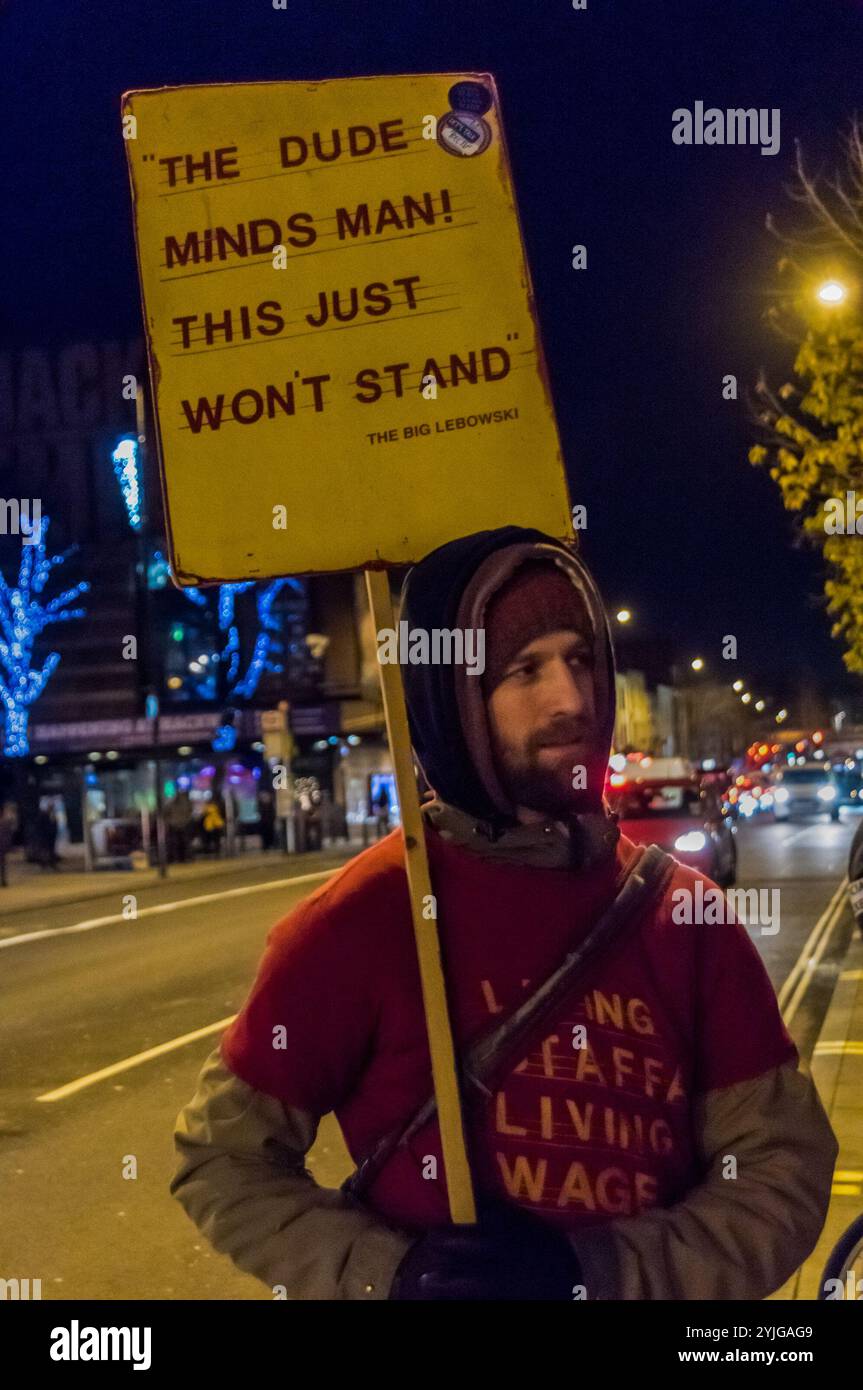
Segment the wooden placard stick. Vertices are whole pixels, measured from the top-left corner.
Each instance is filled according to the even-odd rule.
[[[404,836],[406,867],[440,1129],[450,1211],[453,1222],[469,1224],[477,1221],[473,1185],[468,1159],[445,982],[436,919],[423,916],[423,902],[433,895],[423,825],[415,777],[400,665],[380,662],[381,681],[388,738],[394,766]],[[386,569],[364,570],[374,632],[395,627],[393,608]]]

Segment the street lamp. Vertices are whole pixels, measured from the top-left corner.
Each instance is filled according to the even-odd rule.
[[[691,668],[696,671],[701,671],[704,667],[704,660],[700,656],[691,661]]]
[[[786,708],[780,709],[775,717],[776,723],[782,723],[788,716],[788,712]]]
[[[816,296],[820,303],[826,306],[832,307],[844,303],[848,296],[848,289],[844,284],[834,279],[828,279],[820,284],[816,292]]]
[[[755,705],[756,711],[761,712],[765,709],[765,700],[758,700]]]
[[[741,695],[741,700],[744,704],[748,704],[752,698],[751,693],[746,692]]]
[[[743,690],[744,686],[744,682],[738,678],[733,684],[732,688],[735,692],[739,693]]]
[[[628,623],[631,620],[632,616],[631,610],[626,608],[622,608],[616,612],[616,619],[619,623],[624,624]]]
[[[150,720],[152,735],[152,759],[155,771],[156,836],[157,863],[159,878],[167,876],[166,840],[163,811],[163,794],[160,765],[158,699],[155,704],[155,714],[151,715],[149,708],[156,688],[151,636],[152,631],[149,586],[150,531],[146,485],[148,445],[144,386],[139,383],[135,397],[136,435],[121,436],[112,452],[111,457],[114,473],[122,495],[130,528],[136,536],[135,587],[136,621],[138,632],[143,635],[138,666],[139,689],[145,694],[146,717]]]

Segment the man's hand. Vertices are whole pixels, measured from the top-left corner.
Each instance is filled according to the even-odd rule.
[[[524,1209],[506,1202],[484,1200],[480,1204],[477,1226],[454,1225],[430,1230],[412,1245],[397,1269],[389,1297],[396,1300],[494,1301],[498,1300],[571,1301],[574,1286],[581,1283],[581,1267],[567,1236]]]

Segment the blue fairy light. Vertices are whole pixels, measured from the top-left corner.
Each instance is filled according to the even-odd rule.
[[[48,558],[45,545],[50,518],[42,516],[36,539],[31,543],[23,543],[16,587],[11,587],[0,571],[0,703],[4,712],[3,753],[10,758],[26,757],[29,752],[28,722],[30,709],[42,693],[61,658],[58,652],[50,652],[39,668],[33,669],[35,640],[48,625],[85,617],[85,609],[69,607],[90,587],[85,580],[46,601],[44,592],[53,570],[63,564],[71,551]]]
[[[112,462],[116,479],[120,487],[131,529],[136,532],[141,530],[143,523],[143,482],[141,472],[139,443],[135,437],[127,436],[119,440],[112,453]]]

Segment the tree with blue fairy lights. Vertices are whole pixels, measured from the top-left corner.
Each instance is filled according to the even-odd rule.
[[[285,586],[301,590],[301,581],[294,578],[279,578],[264,585],[250,580],[219,585],[216,605],[218,626],[225,638],[220,657],[225,674],[226,694],[231,702],[251,700],[264,672],[282,673],[283,668],[277,658],[283,654],[280,618],[273,610],[276,599]],[[241,671],[241,645],[235,610],[235,602],[238,595],[254,588],[258,627],[253,650],[245,671]],[[235,709],[229,707],[211,745],[215,751],[230,751],[237,743],[237,731],[234,725]],[[184,596],[199,606],[206,606],[206,598],[195,586],[183,589]]]
[[[13,588],[0,571],[0,702],[4,711],[3,752],[9,758],[24,758],[29,752],[28,725],[30,709],[42,693],[60,660],[59,652],[50,652],[41,665],[34,666],[34,647],[36,640],[48,625],[84,617],[86,609],[70,607],[91,586],[84,580],[46,601],[45,590],[54,570],[65,563],[75,548],[49,558],[46,545],[49,517],[42,516],[33,536],[23,541],[17,583]]]

